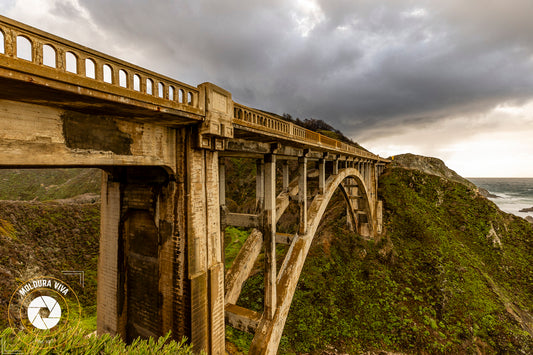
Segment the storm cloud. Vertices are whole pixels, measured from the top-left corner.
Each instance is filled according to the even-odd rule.
[[[479,124],[471,130],[480,129],[485,125],[479,115],[488,114],[501,105],[523,105],[533,99],[533,2],[528,0],[484,1],[365,0],[229,1],[125,0],[49,0],[47,20],[43,25],[61,35],[193,85],[206,81],[212,82],[232,92],[234,100],[247,105],[278,113],[289,113],[297,117],[323,119],[357,140],[367,141],[371,138],[385,138],[398,130],[425,127],[461,117]],[[57,20],[80,24],[68,34],[57,32]],[[12,6],[12,16],[23,16]]]

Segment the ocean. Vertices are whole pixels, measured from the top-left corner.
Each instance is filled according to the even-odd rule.
[[[520,217],[533,216],[533,212],[519,212],[520,209],[533,207],[533,178],[468,178],[468,180],[472,182],[477,186],[486,189],[491,193],[498,196],[498,198],[488,198],[492,201],[502,210],[506,212],[511,213]]]

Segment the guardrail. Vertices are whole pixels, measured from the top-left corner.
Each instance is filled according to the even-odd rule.
[[[122,88],[131,90],[131,95],[139,98],[139,94],[145,94],[147,100],[155,98],[161,99],[167,102],[171,108],[183,105],[193,108],[199,109],[199,90],[194,87],[131,64],[67,40],[23,24],[0,15],[0,57],[5,57],[32,63],[44,69],[42,75],[52,79],[57,79],[50,75],[50,69],[54,69],[58,72],[67,73],[81,78],[94,80],[98,84],[112,88]]]
[[[297,141],[303,143],[310,144],[364,158],[375,160],[385,160],[378,156],[361,149],[357,147],[310,130],[266,113],[234,102],[234,123],[247,127],[268,132],[276,136],[283,137],[293,141]]]

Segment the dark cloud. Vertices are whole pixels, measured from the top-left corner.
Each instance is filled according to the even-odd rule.
[[[533,11],[533,4],[530,0],[488,1],[417,1],[401,0],[379,1],[323,0],[314,3],[307,1],[211,1],[79,0],[80,4],[89,11],[91,17],[116,43],[137,52],[136,58],[143,58],[139,64],[192,84],[208,81],[213,82],[232,92],[236,100],[245,104],[280,113],[287,112],[297,116],[321,118],[357,137],[385,125],[416,124],[431,122],[452,116],[489,110],[501,102],[525,100],[533,96],[533,21],[529,18]],[[128,60],[130,53],[114,53]]]

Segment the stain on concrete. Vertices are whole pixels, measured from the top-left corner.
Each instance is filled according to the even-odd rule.
[[[63,123],[63,133],[67,147],[75,149],[86,149],[102,151],[109,151],[121,155],[132,155],[131,148],[133,140],[130,135],[120,130],[116,123],[113,119],[107,117],[90,115],[72,112],[66,112],[62,115]]]

